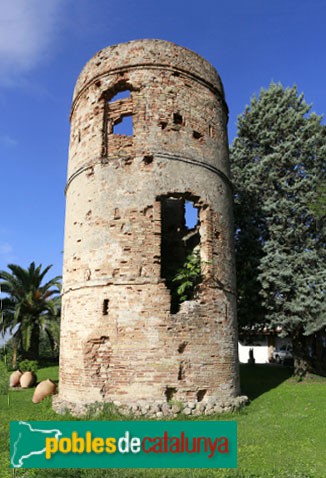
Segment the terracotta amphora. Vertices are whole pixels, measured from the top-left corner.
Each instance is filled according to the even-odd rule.
[[[29,388],[33,386],[36,382],[37,377],[36,377],[35,373],[30,371],[27,371],[23,373],[20,379],[20,384],[22,388]]]
[[[35,389],[34,394],[32,399],[33,403],[37,403],[41,402],[44,398],[50,395],[55,394],[57,386],[56,385],[52,380],[48,379],[47,380],[40,382]]]
[[[20,385],[20,379],[22,375],[22,373],[20,370],[16,370],[10,375],[9,386],[12,387],[16,387]]]

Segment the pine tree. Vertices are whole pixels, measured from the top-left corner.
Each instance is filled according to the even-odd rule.
[[[281,84],[272,83],[267,90],[262,89],[258,98],[254,97],[244,113],[238,120],[238,135],[231,148],[232,171],[235,190],[236,247],[238,279],[238,305],[240,325],[263,322],[272,326],[280,325],[285,333],[290,334],[293,340],[296,369],[309,367],[304,344],[304,335],[312,334],[326,326],[325,299],[326,268],[325,245],[325,229],[321,219],[320,207],[314,207],[317,201],[320,206],[320,184],[325,184],[326,128],[322,123],[322,118],[310,112],[311,106],[306,103],[302,94],[298,95],[296,87],[284,89]]]

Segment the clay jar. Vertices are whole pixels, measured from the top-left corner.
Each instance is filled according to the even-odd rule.
[[[50,395],[55,394],[56,390],[57,387],[55,383],[49,379],[46,380],[41,382],[40,382],[35,389],[34,394],[32,399],[33,403],[37,403],[41,402],[44,398]]]
[[[9,386],[12,387],[16,387],[20,385],[20,379],[22,375],[22,373],[20,370],[16,370],[10,375]]]
[[[36,377],[35,373],[30,371],[27,371],[23,373],[20,379],[20,384],[22,388],[29,388],[33,386],[36,382]]]

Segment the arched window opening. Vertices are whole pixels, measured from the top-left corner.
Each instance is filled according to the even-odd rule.
[[[131,94],[130,89],[125,89],[121,91],[118,91],[109,101],[110,103],[116,101],[127,99],[131,98]]]

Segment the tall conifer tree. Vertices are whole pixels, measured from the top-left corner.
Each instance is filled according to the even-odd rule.
[[[326,128],[320,116],[310,112],[311,108],[305,101],[303,95],[298,95],[296,87],[284,89],[281,84],[272,83],[267,90],[262,89],[258,97],[253,98],[243,114],[238,118],[238,135],[231,148],[232,170],[235,192],[236,245],[238,282],[238,311],[240,325],[260,322],[274,326],[280,325],[293,339],[296,370],[311,366],[304,337],[326,327],[325,299],[326,266],[325,247],[325,230],[320,209],[320,185],[325,184]]]

